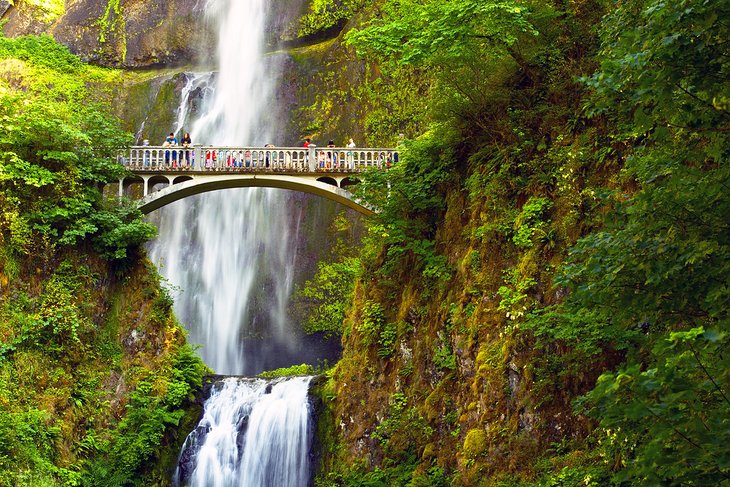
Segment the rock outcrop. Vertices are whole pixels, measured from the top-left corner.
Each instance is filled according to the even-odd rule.
[[[127,68],[171,67],[204,63],[210,60],[216,44],[215,34],[206,20],[205,11],[211,0],[169,0],[162,2],[146,0],[110,0],[103,2],[84,0],[68,0],[60,14],[48,11],[28,1],[0,1],[0,16],[6,23],[3,28],[5,35],[13,37],[21,35],[48,33],[85,61],[105,66]],[[308,0],[277,0],[269,3],[268,43],[272,50],[297,44],[297,19],[308,9]]]
[[[66,2],[65,11],[58,17],[50,20],[39,8],[21,2],[4,10],[2,17],[6,22],[4,33],[9,36],[48,33],[86,61],[106,66],[130,68],[144,68],[164,66],[179,66],[204,57],[215,45],[215,39],[205,22],[203,4],[201,0],[172,0],[164,2],[152,2],[148,0],[111,0],[107,3],[84,0],[71,0]]]

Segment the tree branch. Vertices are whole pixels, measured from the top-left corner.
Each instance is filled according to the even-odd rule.
[[[716,389],[721,395],[727,404],[730,405],[730,401],[728,398],[706,368],[700,359],[695,349],[691,343],[688,343],[689,347],[692,352],[695,359],[704,372],[705,374],[715,387]]]

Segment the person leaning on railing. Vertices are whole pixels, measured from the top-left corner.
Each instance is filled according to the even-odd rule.
[[[175,168],[177,164],[177,155],[176,151],[165,150],[165,164],[168,165],[170,164],[170,160],[172,159],[172,164]],[[177,146],[177,140],[172,132],[166,138],[162,145],[164,147],[173,147]],[[172,152],[172,158],[170,157]]]
[[[189,168],[193,168],[194,164],[194,160],[193,159],[194,155],[191,155],[191,150],[189,149],[192,145],[192,141],[189,133],[185,132],[181,140],[182,147],[184,148],[184,157],[185,163],[184,167]],[[181,163],[182,166],[182,160]]]

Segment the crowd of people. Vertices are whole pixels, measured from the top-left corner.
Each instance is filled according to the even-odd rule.
[[[164,162],[166,166],[179,169],[194,169],[195,160],[191,137],[188,132],[184,132],[180,140],[171,132],[164,140],[161,146],[170,149],[164,152]],[[337,147],[333,140],[329,140],[325,148],[315,150],[316,164],[316,170],[338,169],[351,166],[356,158],[354,150],[357,146],[351,136],[345,146],[345,151],[335,150]],[[225,166],[233,168],[253,167],[259,165],[269,168],[271,161],[269,152],[266,152],[260,162],[258,157],[249,150],[243,152],[231,152],[225,156]],[[219,162],[216,150],[205,150],[203,155],[205,168],[218,167]],[[393,162],[397,162],[397,153],[392,154],[384,152],[377,155],[377,162],[389,167]],[[316,147],[309,138],[304,138],[303,148],[308,149]],[[144,162],[145,166],[149,165],[149,154],[145,151]],[[149,146],[149,139],[143,139],[143,146]],[[305,163],[309,164],[309,150],[305,156]],[[264,148],[275,148],[273,144],[266,144]],[[345,160],[341,160],[343,155]]]
[[[321,170],[326,169],[337,169],[341,167],[343,161],[339,160],[338,151],[324,149],[317,152],[317,169]],[[351,165],[354,160],[354,153],[353,149],[357,147],[353,138],[349,138],[348,142],[345,147],[348,149],[345,153],[346,160],[345,163]],[[379,156],[383,156],[383,161],[378,161],[386,163],[389,166],[391,162],[390,156],[384,153]],[[329,140],[326,147],[328,149],[333,149],[337,147],[333,140]],[[310,138],[306,138],[303,145],[304,148],[309,148],[312,144]]]

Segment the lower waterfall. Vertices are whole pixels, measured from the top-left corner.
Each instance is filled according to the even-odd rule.
[[[309,453],[312,436],[310,424],[311,409],[308,396],[310,377],[301,377],[274,380],[252,379],[230,377],[213,384],[209,397],[205,402],[203,416],[195,430],[188,435],[181,452],[173,482],[175,486],[206,487],[306,487],[310,480],[310,465]]]

